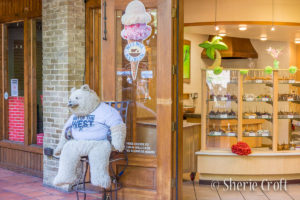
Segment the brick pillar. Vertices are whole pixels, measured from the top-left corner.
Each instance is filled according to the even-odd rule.
[[[43,40],[43,106],[44,148],[47,147],[55,148],[62,133],[63,126],[70,114],[67,107],[68,96],[72,87],[78,87],[83,84],[83,79],[85,60],[85,5],[83,0],[42,0]],[[43,184],[52,186],[53,180],[57,173],[58,165],[58,161],[54,159],[44,156]],[[70,189],[65,186],[64,190]]]

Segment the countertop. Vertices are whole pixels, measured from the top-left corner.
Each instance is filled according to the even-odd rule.
[[[284,156],[300,156],[300,151],[296,151],[297,150],[293,151],[287,151],[271,152],[273,151],[266,152],[260,151],[262,152],[254,152],[248,155],[249,156]],[[201,155],[216,156],[238,156],[238,155],[233,153],[229,151],[211,151],[207,150],[205,151],[201,151],[195,152],[195,154],[201,156]]]

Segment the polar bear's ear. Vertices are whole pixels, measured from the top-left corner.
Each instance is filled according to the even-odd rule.
[[[76,89],[74,86],[71,90],[71,93],[73,93]]]
[[[85,84],[86,85],[81,86],[81,90],[86,91],[90,91],[89,85]]]

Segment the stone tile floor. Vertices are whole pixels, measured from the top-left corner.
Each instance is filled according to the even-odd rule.
[[[218,189],[212,189],[210,185],[203,185],[195,184],[195,188],[197,196],[197,200],[300,200],[300,184],[293,184],[287,185],[287,191],[275,191],[271,189],[268,191],[264,191],[258,188],[253,191],[249,191],[249,188],[244,191],[224,191],[225,187],[220,185]],[[183,200],[196,200],[192,184],[189,182],[184,182],[183,187]]]
[[[0,200],[73,200],[77,198],[75,192],[69,193],[62,192],[53,188],[46,187],[42,185],[42,179],[40,178],[25,175],[14,172],[0,168]],[[87,200],[102,199],[100,198],[96,198],[92,196],[88,196]]]
[[[55,189],[43,186],[41,178],[34,177],[21,174],[0,168],[0,200],[73,200],[77,198],[75,192],[69,193],[62,192]],[[300,184],[292,184],[287,186],[287,191],[282,191],[274,192],[273,190],[265,191],[258,189],[254,191],[223,191],[224,186],[221,186],[217,189],[212,189],[210,185],[203,185],[195,184],[195,188],[197,196],[197,200],[300,200]],[[189,182],[184,182],[183,187],[183,200],[195,200],[194,192],[192,184]],[[91,200],[102,199],[90,196],[86,199]]]

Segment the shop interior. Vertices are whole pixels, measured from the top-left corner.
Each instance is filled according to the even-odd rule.
[[[191,171],[196,173],[196,180],[204,183],[211,180],[220,180],[225,177],[231,177],[237,180],[246,180],[250,178],[254,180],[261,180],[267,176],[276,179],[280,176],[295,180],[299,178],[300,171],[296,168],[300,154],[300,73],[292,70],[300,66],[299,60],[300,26],[295,23],[276,23],[276,14],[280,6],[272,1],[264,6],[265,12],[260,15],[261,7],[257,6],[257,15],[246,21],[229,21],[227,15],[232,10],[224,2],[213,1],[208,4],[201,0],[203,18],[195,9],[200,2],[188,1],[185,5],[184,29],[183,72],[184,77],[183,90],[183,180],[190,180]],[[219,50],[221,57],[221,72],[214,71],[214,60],[210,59],[206,52],[210,50],[198,46],[206,41],[212,41],[215,35],[223,38],[219,40],[229,47],[225,50]],[[253,152],[246,159],[231,152],[231,146],[239,141],[247,142]],[[233,13],[232,18],[242,19],[246,18],[246,14],[240,12]],[[261,22],[266,17],[268,21]],[[250,22],[250,19],[259,20]],[[250,6],[250,10],[256,6]],[[194,23],[198,20],[203,22]]]

